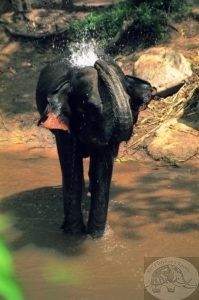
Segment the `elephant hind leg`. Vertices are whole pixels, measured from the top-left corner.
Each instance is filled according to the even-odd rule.
[[[65,216],[62,228],[64,232],[72,234],[85,233],[85,227],[83,222],[83,218],[81,208],[82,194],[84,189],[83,168],[83,163],[82,159],[77,142],[76,137],[71,134],[58,130],[55,134],[58,152],[61,168],[62,173],[63,191],[63,196],[64,212]]]
[[[114,157],[112,149],[108,147],[103,150],[97,151],[91,156],[90,161],[90,167],[89,172],[90,182],[91,204],[88,222],[87,233],[95,237],[99,237],[103,235],[105,228],[108,210],[109,194],[111,180],[113,167],[113,161]]]

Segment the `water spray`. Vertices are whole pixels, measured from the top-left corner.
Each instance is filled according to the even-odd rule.
[[[88,42],[83,39],[81,42],[72,43],[70,46],[70,50],[71,54],[70,57],[70,61],[74,67],[75,66],[83,67],[90,66],[94,66],[95,63],[100,57],[98,53],[98,46],[96,41],[94,40],[93,39]]]

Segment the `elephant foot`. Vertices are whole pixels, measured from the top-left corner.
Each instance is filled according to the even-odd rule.
[[[106,212],[104,208],[105,207],[98,207],[97,214],[96,211],[91,211],[89,217],[87,225],[87,233],[94,237],[102,237],[104,233],[106,226]]]
[[[101,230],[97,231],[93,231],[89,232],[91,231],[87,231],[88,236],[89,235],[94,239],[103,237],[104,233],[104,231],[103,230],[99,231]]]
[[[94,238],[99,238],[103,236],[104,234],[105,228],[105,224],[101,225],[94,225],[88,224],[87,230],[87,234],[91,235]]]
[[[86,229],[84,224],[83,221],[75,224],[70,224],[66,221],[68,220],[64,220],[63,224],[62,224],[61,228],[64,232],[64,233],[72,235],[79,235],[86,234]]]

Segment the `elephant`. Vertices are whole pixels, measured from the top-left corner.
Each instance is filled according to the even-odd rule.
[[[109,199],[109,194],[113,168],[114,160],[118,153],[119,146],[122,141],[128,141],[133,133],[133,125],[136,123],[138,114],[140,109],[145,109],[150,101],[154,98],[156,91],[149,82],[130,76],[125,76],[121,69],[115,63],[101,59],[97,60],[94,66],[90,67],[77,67],[72,65],[68,59],[62,59],[49,63],[41,72],[38,81],[36,91],[36,102],[40,117],[38,123],[51,130],[55,137],[62,174],[64,213],[64,220],[62,228],[66,234],[80,234],[85,233],[95,236],[102,236],[104,232],[106,223]],[[90,157],[89,176],[89,185],[91,196],[91,202],[87,225],[85,227],[81,208],[81,204],[84,193],[83,158]]]
[[[164,286],[167,288],[168,292],[175,292],[175,290],[176,286],[191,289],[196,287],[195,285],[191,285],[188,281],[187,283],[182,272],[179,268],[174,265],[170,264],[168,264],[160,267],[153,272],[151,279],[151,285],[153,293],[159,293],[161,292],[161,288]]]

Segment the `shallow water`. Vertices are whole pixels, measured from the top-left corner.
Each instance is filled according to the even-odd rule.
[[[120,299],[126,300],[135,299],[144,299],[144,289],[143,282],[145,257],[198,257],[199,247],[199,221],[198,217],[199,203],[198,169],[196,165],[187,165],[179,168],[158,164],[136,162],[116,163],[112,182],[108,220],[108,225],[104,237],[95,241],[88,237],[76,239],[70,238],[63,234],[59,228],[63,218],[61,192],[61,178],[58,161],[55,155],[48,157],[36,151],[14,151],[0,152],[0,161],[1,167],[0,178],[1,190],[0,211],[13,217],[11,226],[5,233],[6,240],[13,253],[16,273],[22,285],[26,299],[30,300],[79,299],[77,300]],[[197,295],[193,294],[191,299],[198,299]],[[149,295],[145,300],[151,299]],[[85,174],[87,173],[87,162]]]

